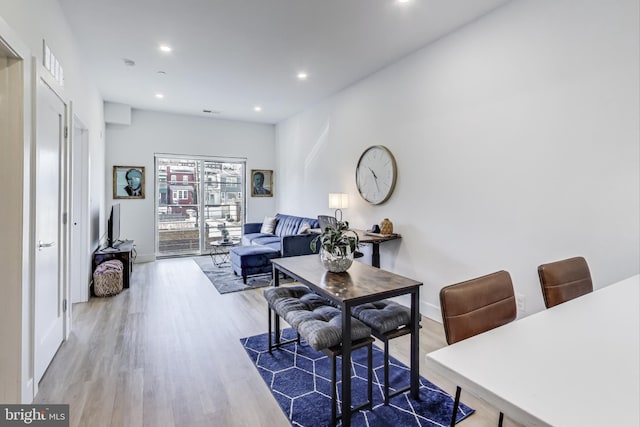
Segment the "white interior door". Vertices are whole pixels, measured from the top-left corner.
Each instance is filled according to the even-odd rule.
[[[35,186],[36,200],[35,213],[36,217],[35,286],[34,334],[35,338],[34,355],[34,380],[39,382],[64,338],[63,292],[60,267],[61,263],[61,242],[60,199],[61,177],[60,172],[61,152],[64,140],[65,114],[65,104],[45,82],[38,78],[36,109],[36,145]]]
[[[71,143],[72,158],[71,163],[71,195],[71,245],[70,252],[73,256],[70,265],[71,270],[70,275],[71,299],[72,303],[89,301],[89,259],[88,255],[89,250],[88,195],[89,172],[88,161],[88,129],[74,116]]]

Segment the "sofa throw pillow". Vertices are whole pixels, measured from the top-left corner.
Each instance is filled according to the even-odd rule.
[[[275,229],[277,220],[277,218],[273,217],[266,216],[263,221],[260,233],[267,234],[274,234]]]
[[[310,232],[311,228],[310,224],[307,222],[303,222],[300,226],[298,233],[301,234],[307,234]]]

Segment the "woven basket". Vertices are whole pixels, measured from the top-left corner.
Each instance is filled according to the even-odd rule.
[[[117,260],[110,260],[104,262],[97,266],[93,274],[94,284],[94,294],[99,297],[116,295],[123,291],[123,265],[121,261]]]

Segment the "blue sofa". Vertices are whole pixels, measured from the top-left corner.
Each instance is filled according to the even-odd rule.
[[[231,249],[230,256],[232,268],[235,274],[242,276],[245,283],[248,275],[272,272],[270,259],[274,258],[307,255],[314,253],[310,247],[311,241],[319,235],[312,233],[300,233],[301,228],[305,222],[313,229],[319,227],[318,219],[279,214],[276,214],[277,223],[273,234],[267,234],[261,233],[262,223],[250,223],[244,224],[241,246]]]

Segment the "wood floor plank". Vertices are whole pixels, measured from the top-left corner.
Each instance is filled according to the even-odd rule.
[[[92,298],[89,302],[73,305],[73,333],[62,346],[41,381],[35,403],[70,403],[70,426],[253,426],[284,427],[290,424],[240,344],[240,338],[267,332],[267,308],[260,289],[220,295],[195,263],[189,258],[160,260],[135,266],[130,287],[117,296],[106,298]],[[420,334],[421,374],[452,394],[456,386],[425,371],[423,364],[426,353],[446,345],[442,324],[423,318]],[[462,427],[497,425],[499,411],[463,392],[462,400],[476,409],[476,413],[458,425]],[[391,341],[391,354],[404,363],[409,363],[409,337],[402,337]],[[505,426],[515,425],[505,418]]]

